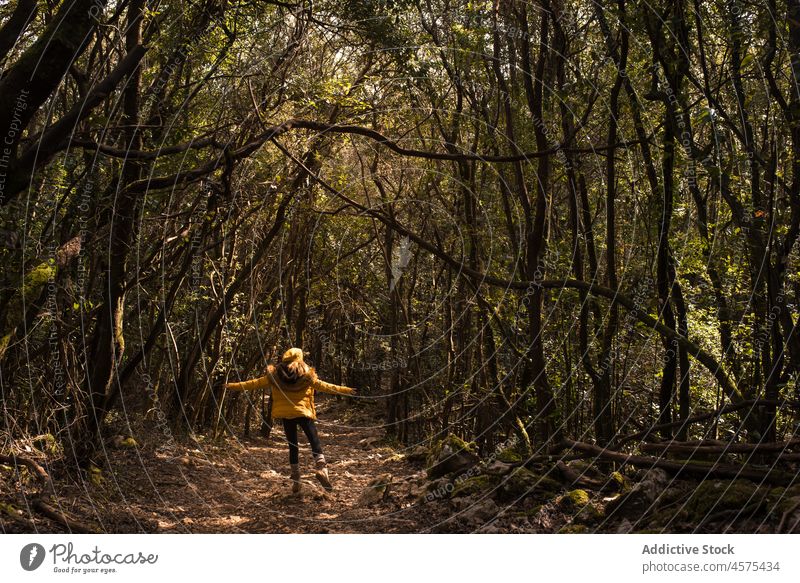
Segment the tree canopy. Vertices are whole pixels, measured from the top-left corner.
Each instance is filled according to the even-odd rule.
[[[589,441],[612,451],[647,441],[723,439],[747,444],[793,438],[798,424],[800,169],[800,1],[598,0],[337,0],[74,0],[70,2],[20,0],[0,6],[0,262],[0,384],[3,404],[0,431],[12,436],[51,432],[78,466],[96,462],[105,427],[135,415],[156,415],[174,431],[227,431],[239,426],[259,400],[225,399],[222,383],[257,375],[288,346],[302,346],[318,369],[382,407],[382,426],[400,443],[410,445],[452,434],[474,442],[482,453],[513,435],[529,457]]]

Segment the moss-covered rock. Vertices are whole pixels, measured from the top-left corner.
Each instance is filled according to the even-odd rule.
[[[557,503],[559,507],[568,512],[575,512],[588,505],[590,501],[590,497],[586,491],[582,489],[576,489],[566,493],[557,500]]]
[[[626,518],[637,519],[655,508],[664,495],[666,489],[670,483],[670,478],[663,470],[655,468],[641,474],[641,481],[634,484],[630,489],[611,501],[606,506],[606,514],[618,518]]]
[[[523,467],[516,469],[505,478],[500,484],[499,493],[500,497],[505,500],[514,500],[525,497],[532,496],[541,501],[552,499],[561,491],[562,487],[560,483],[548,477],[539,475]]]
[[[454,435],[449,435],[432,446],[427,462],[427,473],[430,478],[437,478],[448,474],[465,471],[478,463],[477,448],[476,444],[466,442]]]
[[[658,506],[666,506],[674,504],[682,507],[695,491],[697,483],[693,481],[672,480],[657,498]]]
[[[101,468],[91,463],[87,472],[90,483],[97,487],[102,487],[105,483],[105,478],[103,472]]]
[[[718,480],[708,480],[699,484],[692,494],[686,506],[693,515],[702,519],[710,512],[717,512],[725,510],[740,510],[748,506],[759,505],[765,501],[768,490],[760,487],[751,481],[741,479],[732,481]]]
[[[524,461],[522,455],[517,451],[515,447],[510,447],[500,451],[496,454],[495,459],[501,462],[512,464],[521,463]]]
[[[121,445],[124,448],[133,448],[137,447],[137,443],[133,437],[127,437],[122,440]]]
[[[611,491],[624,493],[630,491],[632,487],[632,482],[628,478],[618,471],[614,471],[609,475],[608,482],[608,486]]]
[[[578,510],[573,516],[573,521],[577,523],[592,525],[597,524],[605,518],[605,514],[604,507],[600,504],[591,502]]]
[[[429,449],[423,445],[419,445],[405,455],[405,460],[414,463],[424,463],[430,454]]]
[[[477,454],[477,444],[474,442],[467,442],[457,436],[452,434],[449,434],[443,441],[443,445],[449,446],[452,450],[466,451],[473,454]]]
[[[650,514],[646,520],[647,524],[660,532],[665,528],[669,531],[677,524],[689,520],[689,513],[686,509],[671,507],[660,511]]]
[[[387,499],[390,492],[393,480],[392,475],[387,473],[379,476],[372,480],[367,486],[359,498],[358,503],[367,506]]]
[[[508,474],[512,472],[518,465],[514,465],[496,460],[494,460],[484,466],[483,470],[485,473],[490,474],[496,476],[503,476]]]
[[[481,474],[480,475],[472,476],[465,479],[456,479],[454,487],[451,494],[452,498],[467,496],[485,491],[490,490],[496,485],[491,475]]]
[[[133,437],[120,435],[115,435],[109,442],[112,447],[119,449],[130,448],[134,448],[138,446],[138,444]]]

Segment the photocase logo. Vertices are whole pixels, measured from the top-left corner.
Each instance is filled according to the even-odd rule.
[[[45,550],[43,546],[37,543],[30,543],[23,547],[20,553],[20,563],[23,569],[27,571],[33,571],[40,567],[45,558]]]

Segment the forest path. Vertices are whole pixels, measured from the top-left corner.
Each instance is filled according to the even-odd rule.
[[[281,425],[277,425],[268,439],[261,437],[188,440],[168,448],[157,446],[156,431],[144,436],[134,435],[140,447],[109,451],[109,466],[103,470],[102,485],[79,483],[57,493],[63,509],[106,532],[217,533],[325,533],[418,532],[425,529],[425,515],[415,503],[425,482],[422,468],[411,465],[398,450],[386,444],[382,428],[375,426],[375,417],[329,401],[320,411],[318,426],[334,490],[326,493],[314,478],[312,456],[304,435],[300,438],[300,462],[303,485],[300,495],[292,495],[289,474],[288,449]],[[369,505],[360,499],[371,481],[386,473],[392,476],[391,496]],[[52,525],[42,525],[43,532],[52,531]]]

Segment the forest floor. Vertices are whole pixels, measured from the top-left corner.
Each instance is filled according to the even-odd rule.
[[[52,479],[53,492],[43,493],[41,476],[21,465],[0,464],[0,532],[15,533],[101,532],[118,533],[406,533],[447,532],[522,533],[657,532],[800,532],[800,482],[781,489],[745,480],[679,480],[658,469],[605,473],[586,460],[524,463],[507,450],[479,460],[462,441],[452,437],[410,451],[386,439],[383,429],[376,425],[377,413],[366,408],[354,409],[328,399],[320,407],[319,429],[334,489],[327,493],[314,479],[311,452],[301,437],[302,493],[293,495],[288,473],[288,448],[279,426],[269,438],[230,436],[214,439],[201,435],[168,441],[154,424],[138,424],[131,429],[132,439],[119,435],[108,440],[107,465],[76,477],[47,462],[46,443],[15,444],[17,459],[35,460]]]
[[[331,402],[321,411],[318,426],[334,489],[327,493],[314,479],[312,455],[303,435],[300,440],[302,491],[298,496],[290,492],[288,449],[280,426],[276,426],[268,439],[256,434],[248,439],[228,436],[217,441],[200,436],[175,442],[167,448],[155,438],[162,433],[153,428],[143,435],[135,435],[136,445],[109,450],[107,466],[82,480],[57,479],[55,499],[61,511],[100,532],[219,533],[330,533],[419,532],[436,526],[437,521],[429,509],[421,509],[417,499],[426,481],[423,465],[410,463],[398,450],[386,443],[382,430],[373,428],[375,420],[362,412],[354,412]],[[69,529],[38,514],[30,508],[20,491],[10,493],[8,480],[0,480],[0,503],[17,510],[20,520],[10,521],[8,513],[0,512],[2,532],[65,532]],[[382,478],[391,481],[391,495],[382,496],[383,487],[367,498],[363,497],[370,483]]]

